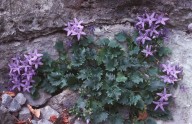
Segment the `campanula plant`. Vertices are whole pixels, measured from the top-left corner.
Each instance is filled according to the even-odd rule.
[[[56,60],[51,59],[48,54],[44,54],[42,59],[43,65],[38,68],[37,73],[35,77],[36,85],[33,85],[33,95],[40,88],[42,88],[49,93],[53,94],[66,88],[70,88],[78,93],[79,97],[75,106],[71,108],[70,112],[80,118],[84,119],[87,123],[96,124],[107,122],[111,124],[124,124],[141,123],[154,124],[155,122],[152,117],[159,118],[170,118],[170,116],[168,108],[171,96],[170,90],[171,86],[177,83],[182,78],[182,68],[177,65],[160,63],[162,58],[170,54],[170,50],[165,45],[163,40],[166,36],[166,23],[169,19],[162,14],[156,13],[146,13],[139,17],[135,25],[137,35],[135,39],[135,34],[128,34],[124,32],[121,32],[115,35],[113,39],[104,38],[100,39],[97,39],[93,36],[88,36],[84,31],[83,21],[79,21],[76,17],[73,21],[68,22],[64,30],[69,38],[67,41],[59,41],[54,45],[60,57]],[[39,66],[38,61],[30,64],[30,60],[27,64],[32,65],[36,68]],[[121,110],[125,110],[128,116],[122,115]],[[13,70],[19,75],[20,69]],[[146,113],[145,118],[139,116],[143,113]]]

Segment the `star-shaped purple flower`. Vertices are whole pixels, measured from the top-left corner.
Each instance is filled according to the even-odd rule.
[[[67,36],[73,35],[77,35],[77,39],[80,40],[81,35],[86,35],[85,31],[84,33],[83,30],[84,26],[80,25],[84,22],[82,21],[78,21],[75,17],[73,21],[74,22],[69,22],[67,23],[67,27],[63,29],[66,31],[67,31]]]
[[[153,102],[156,106],[154,110],[156,111],[159,107],[162,111],[166,111],[164,109],[164,105],[168,105],[169,103],[168,102],[160,101],[153,101]]]
[[[159,35],[159,31],[158,33],[157,28],[160,26],[156,25],[158,26],[152,25],[151,28],[146,30],[146,33],[147,31],[150,35],[150,37],[153,37],[155,35]]]
[[[171,73],[170,73],[173,77],[178,78],[178,76],[177,76],[180,72],[181,74],[181,71],[176,69],[176,66],[173,66],[172,69]]]
[[[136,26],[141,25],[143,29],[145,26],[145,21],[146,23],[145,18],[141,17],[137,17],[139,21],[136,23]]]
[[[153,52],[151,50],[152,45],[147,45],[145,49],[141,51],[145,54],[146,57],[151,56],[153,56]]]
[[[150,41],[151,39],[152,38],[148,37],[148,33],[147,32],[143,34],[143,33],[140,32],[140,36],[135,39],[143,44],[145,44],[145,41]]]
[[[157,13],[152,13],[151,15],[147,14],[146,13],[147,18],[144,20],[149,23],[149,26],[151,26],[153,22],[157,20],[155,17],[155,14]]]
[[[165,25],[167,23],[164,23],[170,19],[165,17],[164,18],[164,14],[160,14],[162,15],[157,16],[157,20],[156,20],[155,24],[160,24]]]
[[[170,64],[162,64],[162,68],[163,68],[162,72],[164,72],[168,75],[172,73],[173,69],[172,65]]]
[[[169,75],[163,75],[165,76],[160,76],[160,77],[164,82],[165,83],[173,84],[177,81],[179,81],[177,79]]]
[[[168,97],[172,96],[172,94],[167,94],[166,89],[165,87],[163,93],[155,93],[162,98],[159,99],[159,101],[168,101]]]

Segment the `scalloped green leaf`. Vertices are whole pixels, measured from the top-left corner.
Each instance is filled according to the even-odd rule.
[[[108,45],[110,47],[115,48],[119,46],[119,45],[116,40],[111,40]]]
[[[119,41],[119,42],[123,42],[126,41],[127,37],[128,36],[124,33],[122,32],[120,33],[119,33],[115,35],[115,39]]]
[[[127,81],[127,77],[124,77],[126,76],[121,73],[118,73],[117,76],[116,81],[119,82],[123,82]]]

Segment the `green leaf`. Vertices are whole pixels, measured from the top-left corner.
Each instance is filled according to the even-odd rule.
[[[106,120],[107,120],[109,114],[105,112],[102,112],[97,114],[95,120],[96,118],[95,122],[98,123],[102,122]]]
[[[160,57],[165,56],[166,56],[170,54],[171,54],[171,50],[167,47],[160,47],[158,51],[159,56],[162,56]]]
[[[108,38],[103,38],[105,39],[100,39],[98,43],[100,44],[98,45],[103,45],[103,46],[108,44],[110,41]]]
[[[127,37],[127,35],[125,33],[121,32],[122,33],[117,33],[119,34],[115,35],[115,39],[119,41],[119,42],[123,42],[126,41]]]
[[[149,119],[148,117],[145,121],[146,124],[157,124],[155,120],[154,119],[149,117]]]
[[[64,45],[62,41],[58,41],[58,43],[57,41],[54,47],[59,53],[63,52],[64,50]]]
[[[154,76],[158,75],[158,68],[156,67],[152,67],[154,68],[151,68],[147,71],[149,71],[149,75]]]
[[[148,88],[149,91],[155,91],[159,89],[163,89],[165,87],[165,83],[161,81],[157,80],[153,80],[155,81],[151,81],[151,83],[149,87]]]
[[[134,83],[139,84],[141,82],[143,82],[143,78],[140,77],[138,73],[134,73],[131,77],[131,79]]]
[[[109,47],[114,48],[119,46],[120,45],[116,42],[118,41],[112,40],[111,40],[108,45]]]
[[[141,96],[139,95],[134,95],[130,97],[130,104],[136,106],[137,103],[141,100]]]
[[[67,87],[67,80],[64,78],[63,78],[60,83],[61,88],[65,87],[66,85]]]
[[[124,119],[119,115],[115,115],[117,116],[111,116],[114,117],[110,120],[112,120],[111,123],[114,124],[124,124]]]
[[[125,82],[127,80],[127,76],[126,78],[122,73],[118,73],[117,76],[116,81],[119,82]]]

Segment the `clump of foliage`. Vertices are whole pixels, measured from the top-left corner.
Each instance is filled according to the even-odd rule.
[[[146,14],[138,18],[139,20],[136,24],[136,33],[128,34],[125,32],[121,32],[115,35],[114,39],[110,39],[106,38],[97,40],[94,37],[88,36],[79,37],[86,34],[83,31],[83,27],[80,22],[78,22],[76,18],[73,23],[68,23],[68,27],[64,29],[68,32],[68,35],[77,35],[77,39],[73,39],[65,43],[61,41],[57,42],[55,46],[56,49],[59,54],[59,58],[56,60],[51,59],[48,54],[44,54],[42,61],[45,64],[38,69],[38,73],[35,79],[36,81],[31,93],[36,94],[38,89],[41,88],[50,93],[55,93],[65,88],[69,88],[75,91],[80,95],[76,105],[71,109],[71,113],[75,114],[76,116],[84,119],[91,123],[96,124],[108,121],[112,124],[136,123],[141,124],[145,123],[148,124],[154,124],[155,122],[152,118],[147,116],[145,118],[137,117],[143,113],[147,113],[153,117],[164,118],[169,117],[169,110],[163,106],[168,104],[169,98],[171,95],[168,90],[172,83],[178,81],[183,70],[178,66],[164,64],[160,66],[160,62],[162,58],[170,54],[170,50],[164,44],[163,39],[164,27],[165,23],[168,19],[155,13],[150,14],[152,15]],[[120,111],[125,108],[128,116],[123,116]]]
[[[9,83],[11,87],[10,90],[15,90],[22,91],[26,92],[24,91],[30,92],[30,88],[32,88],[32,83],[34,83],[33,77],[35,76],[36,72],[35,72],[41,64],[42,65],[44,64],[41,61],[43,54],[38,53],[37,49],[36,51],[35,49],[34,52],[29,53],[23,56],[22,55],[18,56],[12,58],[10,64],[9,62],[9,67],[10,71],[9,74],[10,78],[10,82]]]

